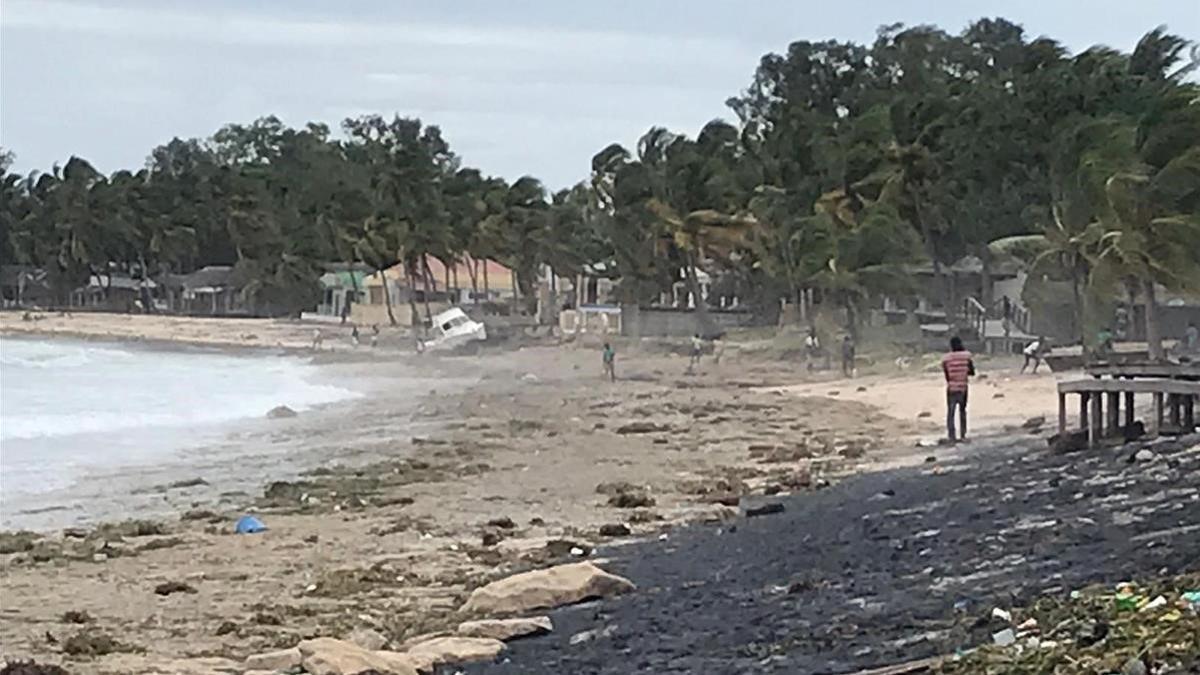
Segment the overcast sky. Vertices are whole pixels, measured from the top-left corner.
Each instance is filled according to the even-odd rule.
[[[822,1],[796,0],[425,0],[255,0],[1,0],[0,5],[0,145],[17,153],[17,170],[44,169],[77,153],[105,171],[141,167],[150,148],[174,137],[206,137],[222,125],[274,113],[293,126],[317,119],[336,127],[345,116],[374,113],[416,116],[439,126],[466,164],[510,178],[533,173],[555,189],[585,177],[593,154],[612,141],[630,144],[655,124],[694,134],[708,119],[731,116],[723,102],[749,83],[760,56],[798,39],[837,39],[870,42],[879,24],[931,22],[955,33],[980,16],[1001,16],[1022,24],[1032,36],[1049,35],[1075,51],[1097,43],[1130,50],[1142,34],[1160,24],[1190,39],[1200,38],[1200,0],[909,0]]]

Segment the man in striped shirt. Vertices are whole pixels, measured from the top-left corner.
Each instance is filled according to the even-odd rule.
[[[942,362],[947,391],[947,422],[948,438],[952,443],[960,439],[965,440],[967,431],[967,407],[969,378],[975,374],[975,370],[971,353],[965,349],[960,338],[956,336],[950,340],[950,352],[944,355]],[[957,407],[961,435],[956,435],[955,420],[955,411]]]

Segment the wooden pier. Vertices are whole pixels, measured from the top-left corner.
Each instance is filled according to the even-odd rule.
[[[1200,394],[1200,364],[1138,363],[1094,364],[1087,369],[1092,378],[1058,383],[1059,407],[1059,434],[1066,434],[1068,427],[1068,396],[1079,395],[1079,413],[1080,429],[1087,432],[1089,446],[1096,446],[1104,437],[1119,437],[1131,435],[1135,424],[1135,400],[1137,395],[1150,395],[1152,402],[1151,414],[1146,430],[1153,438],[1166,433],[1180,434],[1191,433],[1196,429],[1196,409]]]

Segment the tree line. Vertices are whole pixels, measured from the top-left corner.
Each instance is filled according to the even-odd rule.
[[[1187,77],[1198,66],[1195,46],[1160,27],[1146,34],[1130,54],[1098,46],[1073,55],[1051,38],[1030,39],[1019,26],[1002,19],[982,19],[956,35],[932,26],[884,26],[872,44],[797,41],[783,53],[763,56],[748,87],[727,102],[736,120],[713,119],[693,136],[655,126],[632,149],[613,143],[592,157],[589,176],[570,188],[551,193],[532,175],[509,182],[464,165],[435,126],[402,117],[363,116],[342,121],[340,136],[319,122],[292,129],[273,117],[225,126],[207,139],[175,139],[151,152],[144,169],[104,175],[78,156],[44,173],[17,176],[3,160],[0,257],[45,268],[60,298],[99,271],[116,269],[146,277],[230,264],[244,289],[279,314],[315,306],[322,263],[359,262],[378,270],[402,263],[414,279],[428,274],[424,260],[495,259],[514,269],[522,296],[532,299],[541,268],[571,278],[597,262],[615,278],[621,302],[649,303],[682,279],[698,299],[698,267],[719,274],[708,300],[737,295],[765,314],[810,290],[845,310],[852,328],[870,297],[903,295],[909,288],[908,264],[931,263],[952,321],[959,302],[944,270],[966,254],[988,266],[1008,257],[1020,258],[1038,274],[1071,284],[1082,326],[1095,311],[1088,298],[1117,288],[1145,301],[1152,343],[1155,287],[1200,290],[1200,88]],[[701,332],[715,330],[701,301],[696,312]]]

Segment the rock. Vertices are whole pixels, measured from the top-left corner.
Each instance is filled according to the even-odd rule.
[[[997,392],[998,393],[994,393],[992,398],[995,399],[1000,399],[1005,398],[1005,394]]]
[[[498,533],[489,531],[483,533],[481,537],[481,545],[487,547],[496,546],[503,538]]]
[[[856,388],[856,392],[865,392],[868,390],[866,386],[859,386]]]
[[[370,628],[362,627],[356,629],[346,636],[346,640],[368,650],[380,650],[387,646],[388,640],[384,635]]]
[[[599,535],[603,537],[614,537],[627,536],[631,534],[631,530],[627,525],[620,523],[602,525],[599,529]]]
[[[248,656],[244,664],[247,670],[278,671],[291,669],[300,665],[302,660],[299,648],[292,648]]]
[[[1124,664],[1121,671],[1121,675],[1147,675],[1148,670],[1144,662],[1139,657],[1130,657]]]
[[[775,514],[784,512],[785,508],[783,504],[778,502],[772,502],[757,507],[747,508],[745,513],[747,517],[754,517]]]
[[[489,526],[508,530],[515,529],[516,525],[514,521],[506,516],[488,520],[487,525]]]
[[[293,418],[297,416],[297,412],[286,405],[281,405],[275,407],[268,411],[266,415],[268,419],[278,419]]]
[[[735,519],[741,514],[737,508],[719,504],[713,504],[710,508],[702,517],[702,521],[706,523],[720,523]]]
[[[621,426],[616,429],[616,433],[623,435],[666,432],[670,431],[670,426],[646,421],[640,421],[638,422],[632,422]]]
[[[326,637],[302,641],[297,647],[302,657],[301,665],[305,671],[311,675],[354,675],[367,671],[375,671],[392,675],[418,675],[418,661],[405,653],[367,650],[348,642]]]
[[[705,497],[705,501],[709,503],[719,504],[727,506],[738,506],[740,502],[740,496],[735,493],[715,493]]]
[[[606,482],[598,484],[595,489],[595,493],[610,496],[627,492],[635,492],[640,489],[633,484],[623,481],[617,481],[615,482]]]
[[[1133,459],[1138,462],[1150,462],[1155,460],[1158,456],[1153,451],[1143,448],[1133,455]]]
[[[1022,428],[1032,431],[1038,430],[1044,425],[1046,420],[1045,416],[1037,416],[1028,418],[1022,425]]]
[[[503,642],[495,638],[451,636],[434,638],[408,648],[407,655],[417,662],[417,669],[422,672],[431,672],[438,666],[449,664],[470,663],[493,660],[506,648]]]
[[[103,553],[94,553],[92,557],[93,562],[99,563],[104,562],[108,559],[107,555]]]
[[[154,591],[157,595],[166,596],[176,593],[181,593],[194,594],[198,592],[195,588],[188,584],[177,581],[170,581],[159,584],[155,587]]]
[[[650,507],[656,504],[655,499],[647,494],[639,491],[640,492],[623,492],[612,496],[608,501],[608,505],[618,508],[631,508]]]
[[[932,417],[932,413],[929,411],[922,411],[916,416],[919,418],[928,418]]]
[[[545,569],[526,572],[495,581],[473,591],[462,609],[467,612],[486,613],[521,613],[536,609],[552,608],[595,598],[602,598],[629,592],[636,588],[632,582],[619,576],[608,573],[590,562],[581,562],[561,565]]]
[[[218,657],[197,657],[184,659],[163,659],[151,658],[144,660],[135,666],[130,662],[130,669],[121,672],[135,672],[147,675],[225,675],[242,671],[240,665],[235,661]]]
[[[527,618],[499,619],[469,621],[460,623],[457,629],[458,634],[466,637],[487,638],[504,641],[547,634],[553,631],[553,625],[551,619],[546,616]]]
[[[924,462],[927,463],[936,463],[938,458],[934,455],[930,455],[926,457],[925,456]]]
[[[577,645],[592,641],[609,637],[616,632],[617,625],[611,623],[610,625],[577,633],[571,636],[569,640],[569,645]]]

